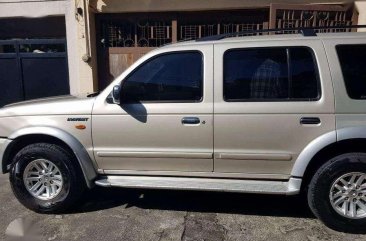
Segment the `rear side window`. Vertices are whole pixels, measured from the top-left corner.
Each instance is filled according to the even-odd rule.
[[[224,99],[227,101],[310,101],[319,99],[320,95],[320,87],[317,67],[311,49],[304,47],[278,47],[274,48],[264,48],[242,49],[229,50],[224,55]]]
[[[124,102],[197,102],[201,100],[203,96],[203,58],[201,52],[174,52],[157,56],[147,61],[140,66],[130,75],[125,80],[122,86],[121,97]]]
[[[350,98],[355,99],[366,99],[366,45],[337,45],[336,48],[343,76],[347,92]]]

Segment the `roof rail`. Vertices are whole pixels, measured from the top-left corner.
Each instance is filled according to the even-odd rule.
[[[208,36],[197,39],[195,40],[199,42],[202,41],[212,41],[224,39],[230,37],[235,37],[239,35],[258,33],[280,32],[281,31],[298,31],[304,36],[316,36],[316,30],[338,29],[349,29],[366,28],[366,25],[346,25],[342,26],[327,26],[311,27],[289,28],[281,28],[267,29],[263,29],[244,31],[236,32],[232,33],[228,33],[216,35]]]

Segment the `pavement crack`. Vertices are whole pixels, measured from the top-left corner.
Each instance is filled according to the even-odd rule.
[[[229,231],[224,225],[219,222],[218,214],[215,215],[214,223],[217,227],[221,227],[221,229],[223,232],[223,241],[227,240],[228,233]]]
[[[184,241],[186,233],[187,223],[187,221],[189,213],[187,211],[184,217],[183,228],[182,234],[180,240],[183,241]]]
[[[161,241],[164,235],[165,230],[164,230],[160,232],[159,233],[159,237],[158,241]]]

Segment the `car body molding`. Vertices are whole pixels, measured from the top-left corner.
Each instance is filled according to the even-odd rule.
[[[18,130],[11,134],[8,138],[9,139],[13,140],[22,136],[30,135],[34,134],[41,135],[45,135],[54,137],[62,141],[70,147],[74,153],[81,167],[87,185],[90,189],[94,184],[94,180],[97,176],[96,168],[95,165],[89,156],[83,145],[73,136],[63,130],[53,127],[27,127]]]
[[[337,141],[340,141],[350,139],[365,139],[366,137],[366,126],[362,126],[358,127],[350,127],[342,128],[337,130]]]
[[[332,131],[318,137],[308,144],[302,151],[296,160],[291,173],[291,176],[299,177],[303,176],[308,165],[314,156],[321,150],[325,147],[337,141],[337,135],[336,131]]]

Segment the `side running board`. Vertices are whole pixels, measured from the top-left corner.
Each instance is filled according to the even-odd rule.
[[[297,178],[290,178],[289,181],[274,181],[252,180],[222,179],[206,178],[166,177],[144,176],[104,176],[100,179],[95,181],[96,185],[104,187],[142,188],[157,189],[197,190],[201,190],[225,192],[261,193],[262,194],[271,194],[294,195],[299,193],[301,184],[301,179]]]

